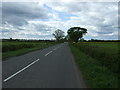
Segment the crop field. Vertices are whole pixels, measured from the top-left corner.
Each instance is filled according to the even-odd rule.
[[[74,56],[76,60],[76,62],[78,66],[79,68],[80,66],[80,70],[82,70],[84,77],[88,84],[89,85],[94,88],[105,88],[103,87],[110,88],[114,88],[118,87],[118,81],[120,80],[117,80],[119,76],[119,70],[118,68],[120,59],[118,57],[120,53],[120,51],[118,47],[119,43],[117,42],[80,42],[76,43],[72,43],[71,42],[70,47]]]
[[[29,52],[35,50],[45,48],[50,46],[56,44],[55,42],[36,42],[32,41],[34,42],[30,41],[25,41],[27,42],[23,41],[5,41],[7,42],[2,42],[2,57],[3,59],[6,58],[19,55]]]

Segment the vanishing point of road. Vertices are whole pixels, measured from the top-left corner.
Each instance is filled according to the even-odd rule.
[[[56,45],[40,50],[39,50],[32,52],[19,56],[11,58],[8,60],[3,61],[2,64],[3,76],[2,74],[3,86],[1,87],[6,88],[84,88],[87,86],[84,84],[84,80],[82,78],[81,74],[77,68],[76,65],[75,61],[72,55],[69,46],[68,48],[68,43],[64,43]]]

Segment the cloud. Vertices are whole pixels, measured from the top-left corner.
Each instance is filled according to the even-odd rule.
[[[66,26],[70,27],[73,26],[79,26],[83,27],[82,26],[87,28],[88,30],[88,34],[86,35],[89,35],[89,38],[109,39],[112,38],[112,35],[116,35],[117,38],[117,34],[113,33],[113,32],[118,30],[118,29],[114,27],[117,26],[118,22],[118,3],[114,2],[116,3],[110,2],[95,3],[85,2],[87,3],[81,2],[83,3],[79,2],[70,2],[61,4],[59,3],[55,3],[53,2],[49,5],[54,9],[60,11],[60,12],[63,11],[74,14],[74,15],[78,15],[77,16],[71,17],[69,18],[71,19],[66,22]],[[111,37],[108,38],[106,34],[104,33],[112,33],[107,35],[111,35]],[[92,27],[97,27],[95,28]],[[101,37],[102,36],[104,37]]]
[[[84,27],[88,29],[88,33],[83,37],[86,39],[92,39],[90,38],[99,39],[118,39],[118,3],[116,2],[70,2],[66,2],[61,1],[57,2],[48,2],[28,3],[3,3],[2,11],[3,13],[3,24],[4,24],[2,29],[4,34],[3,36],[5,37],[24,38],[34,38],[41,39],[39,38],[53,39],[52,33],[57,29],[61,29],[62,30],[67,34],[67,30],[71,27],[77,26]]]
[[[8,23],[15,25],[19,25],[17,26],[21,25],[28,24],[28,20],[35,19],[46,19],[48,18],[45,8],[41,7],[43,6],[38,4],[40,3],[27,3],[29,2],[24,3],[20,2],[21,3],[15,2],[17,3],[13,2],[3,2],[2,5],[2,20],[3,24],[7,22]]]

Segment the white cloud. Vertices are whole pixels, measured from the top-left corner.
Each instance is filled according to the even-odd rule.
[[[3,11],[5,13],[5,17],[3,17],[3,20],[7,22],[3,27],[4,37],[11,37],[22,38],[20,37],[29,38],[49,38],[47,39],[53,38],[52,33],[57,29],[59,29],[64,30],[65,34],[67,34],[67,30],[71,27],[76,26],[84,27],[88,29],[88,33],[86,34],[85,39],[89,39],[93,38],[98,39],[117,39],[118,15],[118,5],[117,3],[109,2],[102,2],[98,3],[88,2],[71,2],[65,1],[67,2],[58,1],[60,2],[49,2],[43,3],[45,2],[37,3],[30,3],[26,4],[26,3],[19,4],[13,5],[15,4],[10,5],[10,3],[6,4],[5,10],[4,8]],[[64,13],[68,19],[65,20],[61,13]],[[15,7],[17,8],[12,8]],[[15,31],[14,33],[12,32]]]
[[[45,8],[43,8],[43,5],[39,3],[21,3],[9,2],[5,2],[3,3],[2,4],[2,20],[3,24],[7,22],[8,23],[15,25],[19,25],[17,26],[21,25],[28,24],[28,20],[35,19],[46,19],[48,18]]]

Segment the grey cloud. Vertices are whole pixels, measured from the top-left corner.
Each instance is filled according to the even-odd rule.
[[[96,32],[99,34],[111,34],[113,32]]]
[[[107,2],[95,3],[85,2],[87,3],[81,2],[71,2],[67,3],[61,2],[50,2],[45,5],[47,5],[51,8],[52,7],[53,14],[54,13],[67,12],[74,15],[75,19],[74,18],[70,20],[67,21],[60,21],[59,24],[55,23],[49,26],[49,23],[47,26],[47,23],[38,23],[36,24],[32,23],[31,25],[35,27],[33,28],[29,28],[27,27],[29,30],[25,30],[24,28],[20,28],[13,26],[18,29],[19,29],[18,33],[20,31],[24,31],[25,33],[20,34],[23,38],[25,36],[22,34],[24,34],[29,38],[33,37],[36,38],[52,38],[51,32],[52,33],[54,29],[55,31],[55,24],[57,27],[57,25],[61,27],[64,30],[69,27],[76,26],[76,25],[83,26],[87,27],[87,28],[90,33],[89,33],[84,37],[91,39],[91,38],[102,39],[114,39],[118,36],[112,32],[117,31],[118,28],[116,28],[118,23],[118,18],[117,16],[118,12],[116,8],[117,8],[117,1],[116,3],[112,2]],[[19,26],[27,24],[30,25],[28,22],[28,20],[32,20],[35,22],[34,18],[35,19],[42,19],[52,18],[46,15],[50,12],[48,11],[47,13],[46,10],[41,6],[40,6],[36,3],[4,3],[3,10],[3,21],[4,23],[7,22],[14,25],[19,25]],[[34,33],[34,32],[47,33],[46,35],[41,35],[37,34],[33,35]],[[63,26],[62,22],[64,22],[65,26]],[[29,31],[33,32],[33,34],[29,33],[30,32]],[[41,21],[44,22],[50,22],[48,21]],[[27,32],[28,32],[27,35],[26,33]],[[97,28],[94,28],[95,27]]]
[[[32,38],[30,37],[34,38],[39,39],[44,39],[53,38],[53,36],[51,35],[29,35],[28,33],[27,38]]]
[[[114,31],[118,30],[113,26],[117,26],[118,22],[117,21],[118,17],[117,16],[118,12],[116,8],[118,8],[117,3],[118,2],[113,3],[115,2],[109,2],[93,3],[89,3],[73,2],[67,3],[60,2],[56,3],[52,3],[51,7],[52,7],[57,10],[58,7],[58,11],[60,8],[62,12],[66,12],[74,14],[78,16],[79,17],[75,20],[78,22],[70,22],[74,25],[79,23],[79,25],[90,26],[90,25],[96,27],[97,27],[95,31],[95,29],[91,30],[93,28],[88,29],[91,33],[95,33],[97,38],[101,38],[100,37],[105,39],[108,38],[112,38],[114,37],[115,39],[115,35],[108,36],[105,34],[110,34],[111,32],[111,35]],[[95,36],[93,35],[95,34],[91,35],[91,38]]]
[[[35,28],[38,32],[46,33],[50,33],[51,32],[52,34],[52,30],[55,30],[55,28],[51,26],[49,26],[45,24],[34,24]]]
[[[25,2],[27,3],[15,2],[3,2],[2,5],[2,20],[3,24],[7,22],[8,23],[15,25],[21,25],[28,24],[27,20],[28,22],[28,20],[37,19],[47,19],[48,17],[46,11],[45,13],[45,8],[41,7],[43,6],[38,5],[38,3],[33,3]]]
[[[3,29],[5,30],[2,30],[2,33],[10,32],[11,31],[7,29]]]

